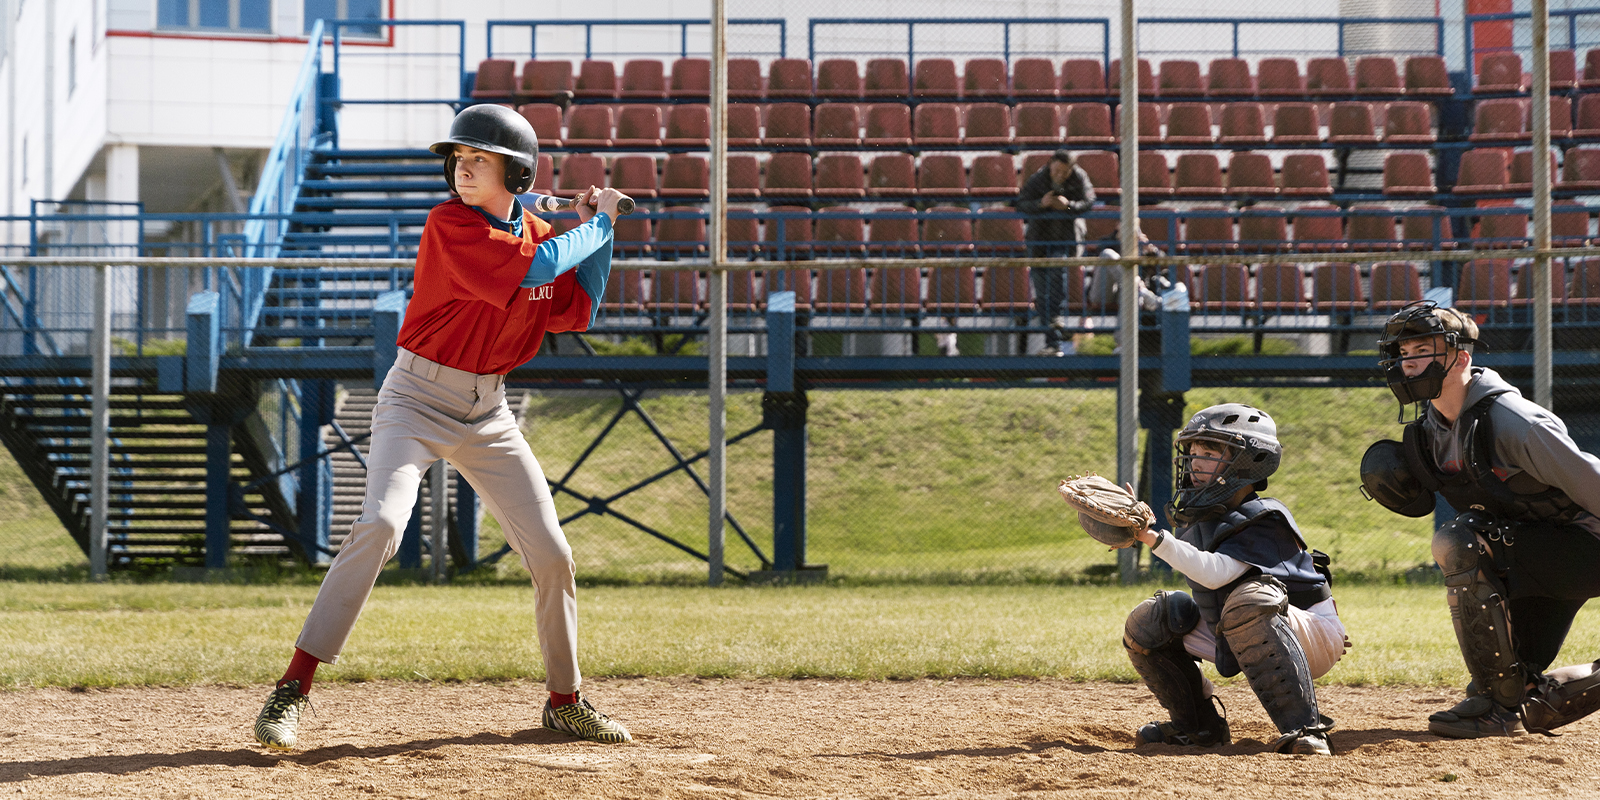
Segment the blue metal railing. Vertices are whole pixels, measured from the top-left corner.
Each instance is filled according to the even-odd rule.
[[[1425,26],[1433,29],[1434,47],[1430,50],[1420,50],[1416,52],[1444,55],[1444,21],[1438,17],[1255,17],[1231,18],[1204,17],[1152,17],[1139,19],[1140,53],[1179,52],[1198,52],[1194,50],[1146,50],[1142,43],[1147,31],[1156,26],[1174,25],[1189,28],[1200,26],[1229,26],[1231,30],[1231,57],[1238,58],[1249,55],[1262,55],[1286,52],[1305,54],[1303,47],[1286,50],[1269,50],[1241,47],[1240,36],[1242,30],[1252,26],[1291,26],[1301,27],[1332,26],[1335,30],[1335,55],[1342,57],[1353,54],[1346,45],[1346,30],[1353,26],[1374,25],[1396,26],[1400,25]],[[1396,51],[1391,45],[1382,51],[1386,54],[1392,54]]]
[[[924,29],[957,26],[969,29],[974,26],[999,26],[1002,40],[999,53],[1009,66],[1014,55],[1035,53],[1057,57],[1066,52],[1057,44],[1047,52],[1015,50],[1013,32],[1018,27],[1038,28],[1095,27],[1100,31],[1098,51],[1084,50],[1080,52],[1098,52],[1104,68],[1108,69],[1111,57],[1109,20],[1104,18],[1047,17],[1035,18],[973,17],[968,18],[813,18],[808,21],[808,57],[815,63],[820,56],[884,55],[882,47],[865,51],[853,50],[827,44],[819,35],[818,28],[851,27],[863,25],[905,25],[905,49],[907,64],[914,64],[919,55],[916,37],[918,27]],[[995,53],[993,48],[966,48],[957,54]],[[953,53],[945,48],[931,52],[925,49],[920,53],[921,57]]]
[[[710,20],[655,19],[601,20],[492,20],[487,23],[486,57],[496,57],[495,35],[496,29],[529,28],[529,42],[526,50],[501,48],[498,52],[502,54],[526,55],[530,60],[541,57],[539,45],[539,29],[553,30],[582,28],[583,44],[581,50],[544,50],[543,57],[581,57],[588,60],[594,57],[594,33],[596,28],[620,29],[634,27],[652,28],[661,27],[678,27],[678,45],[676,50],[654,52],[632,49],[626,50],[627,55],[640,58],[671,56],[709,55],[709,43],[704,50],[691,49],[689,42],[689,28],[705,26],[709,37]],[[738,49],[729,53],[741,55],[787,57],[787,20],[779,18],[767,19],[748,18],[727,20],[729,27],[776,27],[778,47],[776,52]]]
[[[1551,50],[1576,50],[1580,47],[1600,46],[1600,8],[1591,7],[1578,9],[1549,9],[1548,14],[1551,27],[1548,43]],[[1474,67],[1476,60],[1475,28],[1477,23],[1507,21],[1513,24],[1513,45],[1508,50],[1524,54],[1531,53],[1531,33],[1527,31],[1532,15],[1528,12],[1487,14],[1466,14],[1463,19],[1464,51],[1469,67]],[[1592,34],[1583,38],[1579,34],[1579,20],[1583,17],[1593,17],[1587,21]],[[1508,48],[1492,47],[1481,51],[1487,53],[1507,52]]]
[[[322,100],[326,107],[335,109],[343,105],[459,105],[469,92],[463,85],[467,72],[466,55],[466,22],[459,20],[399,20],[391,19],[380,22],[381,26],[416,27],[453,27],[457,29],[457,49],[455,53],[406,52],[407,57],[420,56],[455,57],[457,95],[451,97],[393,98],[353,98],[343,96],[340,77],[344,59],[342,31],[346,28],[366,28],[372,26],[372,21],[328,21],[333,46],[332,83],[330,95]],[[331,142],[337,148],[337,125],[329,127],[332,133]],[[381,52],[376,54],[387,57],[388,53]]]

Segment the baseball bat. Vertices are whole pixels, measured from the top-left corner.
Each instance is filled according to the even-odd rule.
[[[562,198],[546,195],[533,195],[533,210],[542,213],[550,213],[570,210],[574,207],[576,198]],[[628,215],[634,211],[635,204],[632,198],[625,196],[618,201],[618,215]]]

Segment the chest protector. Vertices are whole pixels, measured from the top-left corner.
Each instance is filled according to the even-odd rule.
[[[1238,542],[1230,554],[1254,568],[1232,583],[1213,590],[1189,579],[1190,587],[1203,619],[1209,624],[1217,639],[1216,666],[1225,678],[1239,672],[1238,664],[1220,631],[1220,620],[1223,607],[1234,588],[1258,575],[1267,575],[1283,583],[1287,590],[1289,602],[1296,607],[1306,609],[1331,597],[1328,557],[1318,551],[1310,551],[1288,508],[1276,499],[1255,497],[1216,519],[1197,522],[1178,531],[1178,537],[1201,550],[1215,553],[1225,543],[1246,532],[1249,538]],[[1280,554],[1286,549],[1296,553],[1285,560]]]
[[[1496,399],[1493,395],[1468,408],[1455,423],[1464,433],[1463,469],[1453,475],[1439,469],[1432,455],[1431,436],[1420,419],[1405,426],[1402,450],[1411,473],[1427,491],[1439,493],[1457,511],[1476,510],[1508,522],[1540,522],[1561,525],[1570,523],[1584,512],[1583,508],[1558,488],[1541,483],[1525,472],[1513,476],[1510,481],[1502,480],[1492,469],[1494,438],[1490,410]]]

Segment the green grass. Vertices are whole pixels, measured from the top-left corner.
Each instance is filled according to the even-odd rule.
[[[580,591],[580,650],[585,673],[594,676],[667,676],[884,679],[958,676],[1136,680],[1119,642],[1124,616],[1151,590],[1147,587],[1032,586],[920,586],[739,588],[599,587]],[[0,582],[0,687],[264,683],[279,677],[316,587],[26,583]],[[490,680],[543,677],[533,631],[531,589],[505,586],[455,587],[381,586],[375,591],[340,663],[320,671],[319,680]],[[1355,647],[1324,681],[1358,685],[1419,684],[1461,685],[1466,679],[1440,587],[1340,586],[1336,597]],[[1560,663],[1588,660],[1600,645],[1596,610],[1581,613]]]

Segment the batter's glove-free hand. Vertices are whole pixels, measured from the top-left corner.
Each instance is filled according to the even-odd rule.
[[[1058,489],[1066,502],[1076,511],[1080,524],[1093,539],[1114,548],[1122,548],[1136,543],[1136,534],[1152,525],[1156,519],[1148,504],[1135,498],[1129,491],[1098,475],[1088,474],[1068,478],[1060,483]]]

